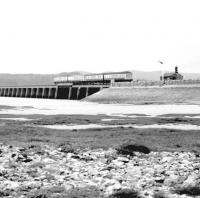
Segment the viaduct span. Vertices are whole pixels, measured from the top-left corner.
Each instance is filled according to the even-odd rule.
[[[104,88],[105,88],[109,87],[105,85],[70,85],[72,86],[64,85],[60,86],[56,85],[33,85],[29,86],[1,86],[0,89],[0,96],[3,97],[15,97],[36,98],[40,98],[57,99],[61,99],[78,100],[82,99],[99,91]]]

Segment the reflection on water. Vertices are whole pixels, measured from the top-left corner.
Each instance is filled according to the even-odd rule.
[[[8,120],[21,121],[30,121],[34,119],[22,118],[0,118],[2,120]]]
[[[189,118],[200,119],[200,118],[199,114],[198,116],[184,116],[185,118]]]
[[[87,125],[39,125],[39,127],[50,128],[48,129],[66,130],[71,130],[88,129],[106,128],[117,128],[121,127],[126,128],[134,128],[147,129],[151,128],[160,129],[166,129],[183,130],[200,130],[200,126],[196,125],[186,124],[165,124],[161,125],[157,124],[149,125],[136,125],[132,124],[120,125],[107,125],[93,124],[89,124]]]

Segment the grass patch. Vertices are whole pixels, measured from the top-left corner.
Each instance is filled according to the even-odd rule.
[[[43,138],[39,139],[41,138],[31,138],[27,140],[30,142],[50,142],[50,141],[46,139],[41,139]]]
[[[192,186],[190,187],[186,187],[180,188],[174,191],[178,194],[181,195],[198,196],[200,195],[200,186]]]
[[[151,152],[150,149],[145,146],[136,144],[134,143],[130,144],[132,143],[126,143],[120,146],[120,147],[116,149],[118,154],[127,155],[134,156],[134,155],[135,152],[139,152],[145,154],[149,154]]]
[[[139,192],[137,192],[133,190],[128,189],[125,189],[121,190],[115,193],[108,198],[141,198],[138,193]]]

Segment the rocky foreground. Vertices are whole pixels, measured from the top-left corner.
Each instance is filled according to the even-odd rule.
[[[41,146],[34,145],[24,148],[0,144],[0,197],[17,198],[59,198],[63,197],[70,198],[89,197],[93,198],[102,197],[123,197],[127,198],[132,197],[139,198],[148,197],[161,198],[196,197],[200,196],[200,158],[196,153],[182,152],[176,152],[172,153],[168,152],[151,152],[143,149],[143,152],[135,151],[131,153],[124,153],[119,150],[112,149],[106,150],[101,149],[91,150],[85,150],[75,151],[68,145],[61,145],[57,147],[45,145]]]

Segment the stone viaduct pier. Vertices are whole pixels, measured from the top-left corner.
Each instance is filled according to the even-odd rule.
[[[99,91],[104,88],[105,88],[109,87],[105,85],[70,85],[72,86],[64,85],[59,86],[57,85],[33,85],[29,86],[1,86],[0,89],[0,96],[3,97],[15,97],[36,98],[40,98],[57,99],[61,99],[78,100],[82,99]]]

